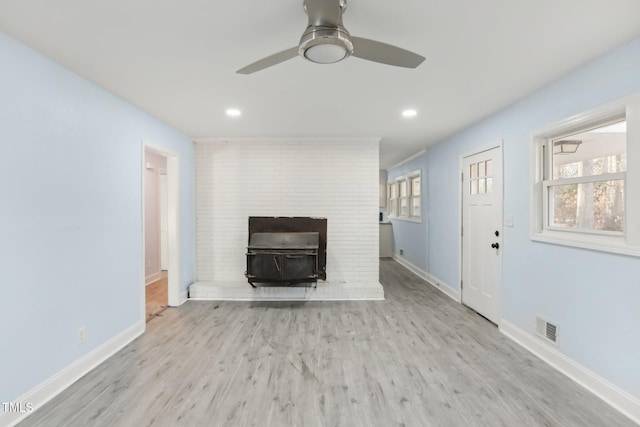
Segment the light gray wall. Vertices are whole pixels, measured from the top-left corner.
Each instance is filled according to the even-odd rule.
[[[0,32],[0,195],[0,326],[1,402],[12,402],[137,322],[143,320],[142,199],[142,139],[178,152],[180,157],[182,290],[193,281],[194,243],[193,144],[188,136],[153,118]],[[86,342],[80,346],[75,342],[79,327],[87,327]]]
[[[396,234],[396,246],[414,244],[417,238],[426,250],[428,272],[458,291],[460,282],[459,193],[459,161],[461,154],[471,152],[497,140],[504,141],[504,212],[513,216],[514,226],[504,228],[502,303],[502,318],[530,334],[535,334],[535,317],[540,316],[558,323],[560,333],[558,350],[578,363],[617,386],[636,398],[640,397],[640,259],[531,241],[529,235],[530,201],[530,133],[536,129],[640,91],[640,38],[597,60],[582,67],[493,116],[429,148],[421,163],[426,170],[427,202],[430,217],[427,235]],[[627,197],[640,197],[637,193]],[[640,141],[628,141],[637,145]]]
[[[427,191],[428,185],[427,179],[426,154],[422,154],[398,166],[388,170],[387,182],[391,182],[399,177],[418,170],[421,172],[421,195],[422,199],[421,210],[421,221],[419,223],[394,219],[390,219],[392,225],[394,240],[394,255],[399,256],[400,249],[404,250],[402,257],[424,272],[428,272],[428,262],[426,241],[428,233],[428,220],[429,208],[427,203],[428,199]]]

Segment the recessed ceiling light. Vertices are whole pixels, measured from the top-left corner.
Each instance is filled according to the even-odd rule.
[[[402,115],[405,117],[413,117],[417,115],[417,111],[413,109],[407,109],[402,112]]]
[[[237,117],[241,115],[241,111],[237,109],[230,108],[226,110],[226,114],[231,117]]]

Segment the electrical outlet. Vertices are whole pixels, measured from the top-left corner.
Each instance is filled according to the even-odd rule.
[[[86,339],[86,327],[82,327],[78,329],[77,336],[77,344],[79,345],[84,343]]]
[[[399,252],[400,255],[404,255],[404,249],[400,249]]]

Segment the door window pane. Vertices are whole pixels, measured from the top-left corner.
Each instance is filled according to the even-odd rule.
[[[485,162],[479,162],[478,165],[478,176],[481,177],[486,176],[485,169]]]

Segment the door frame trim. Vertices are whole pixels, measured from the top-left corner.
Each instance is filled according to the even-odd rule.
[[[141,286],[142,298],[142,319],[146,319],[145,275],[145,211],[144,207],[145,175],[146,165],[144,152],[148,150],[166,157],[167,187],[167,199],[168,207],[167,211],[168,255],[168,306],[178,306],[182,304],[180,289],[181,266],[180,247],[180,190],[179,169],[180,157],[178,153],[153,143],[147,140],[142,140],[141,149],[142,153],[141,172],[142,196],[141,200],[142,224],[141,246],[142,260],[141,266],[142,274]]]
[[[458,220],[459,255],[458,287],[460,295],[460,303],[467,307],[464,301],[463,266],[463,215],[464,200],[463,199],[464,183],[462,177],[464,172],[463,167],[464,159],[499,147],[502,158],[501,165],[502,179],[501,200],[502,208],[500,212],[500,221],[503,238],[503,249],[504,247],[504,167],[505,161],[503,140],[500,139],[476,149],[462,153],[459,157],[459,164],[458,175],[460,178],[458,181],[458,195],[459,199]],[[497,322],[499,328],[502,318],[501,311],[502,294],[503,266],[502,260],[503,258],[503,251],[499,253],[500,261],[498,291],[499,298]]]

